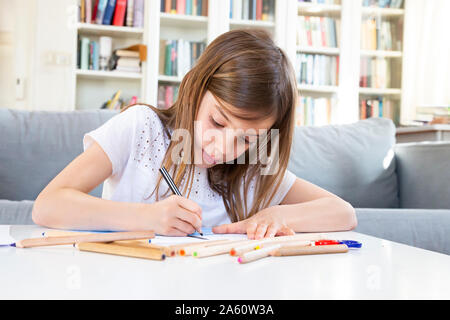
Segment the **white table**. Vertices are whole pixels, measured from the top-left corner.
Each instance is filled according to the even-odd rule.
[[[0,299],[196,299],[450,299],[450,256],[408,246],[352,232],[328,233],[331,239],[348,239],[362,241],[363,247],[345,254],[288,257],[270,257],[251,263],[240,265],[235,258],[225,255],[199,259],[188,257],[169,258],[164,261],[154,261],[86,252],[81,252],[71,246],[62,246],[21,249],[10,247],[0,248]],[[40,236],[45,229],[35,226],[11,226],[2,230],[17,240]]]

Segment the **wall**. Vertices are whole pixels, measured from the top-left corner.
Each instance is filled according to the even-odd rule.
[[[450,39],[448,33],[450,29],[450,20],[448,16],[450,9],[450,0],[407,0],[406,5],[405,34],[404,47],[404,61],[405,65],[403,77],[403,95],[402,116],[405,121],[414,120],[416,107],[426,105],[450,105]]]
[[[72,100],[70,96],[73,84],[72,64],[75,43],[73,35],[76,19],[75,0],[0,0],[0,70],[2,70],[0,77],[0,107],[33,110],[68,110]],[[25,89],[24,99],[16,99],[16,91],[15,84],[17,78],[24,79]]]
[[[7,0],[0,0],[0,78],[0,108],[14,105],[14,98],[15,88],[14,84],[15,72],[13,60],[14,58],[14,25],[15,23],[13,19],[14,15],[10,13],[15,10],[13,1]]]

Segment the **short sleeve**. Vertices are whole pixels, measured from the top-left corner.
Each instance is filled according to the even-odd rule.
[[[295,181],[298,178],[292,172],[286,169],[285,174],[282,180],[278,190],[271,201],[269,207],[272,206],[279,205],[283,200],[293,185]]]
[[[132,151],[133,142],[135,138],[138,117],[139,107],[135,106],[136,107],[131,107],[120,113],[114,116],[98,128],[85,134],[83,138],[83,147],[85,152],[92,144],[94,140],[97,142],[108,156],[112,164],[112,175],[115,175],[123,170]]]

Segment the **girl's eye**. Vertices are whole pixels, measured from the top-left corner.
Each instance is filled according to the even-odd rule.
[[[215,126],[219,128],[223,128],[224,126],[218,123],[211,117],[210,116],[210,120],[213,124]]]

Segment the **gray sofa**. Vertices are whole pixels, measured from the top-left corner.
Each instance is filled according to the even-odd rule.
[[[355,231],[443,253],[450,254],[450,143],[395,144],[395,128],[392,122],[386,119],[369,119],[348,125],[296,128],[289,169],[298,176],[316,184],[342,197],[356,208],[358,225]],[[0,224],[32,224],[31,215],[33,201],[50,180],[54,177],[82,151],[83,134],[100,126],[118,112],[103,110],[64,112],[36,111],[32,112],[0,108]],[[101,184],[89,194],[101,197]]]

